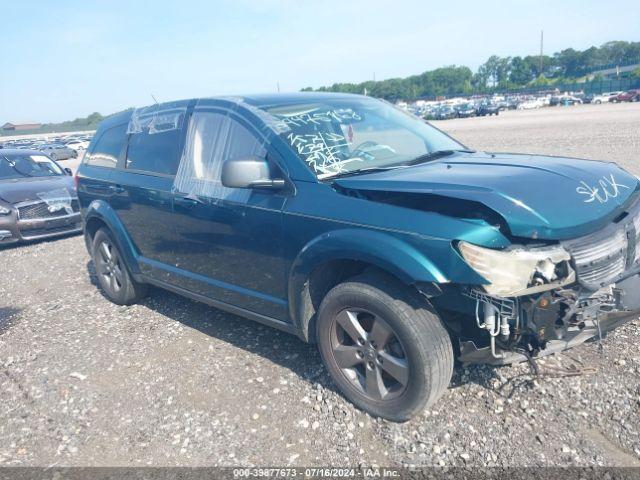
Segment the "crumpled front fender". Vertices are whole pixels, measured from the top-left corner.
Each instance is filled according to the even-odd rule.
[[[442,284],[452,282],[451,271],[457,279],[463,278],[470,283],[482,284],[486,282],[465,264],[453,248],[450,241],[439,239],[426,239],[416,236],[405,239],[390,232],[368,229],[346,228],[338,230],[326,232],[308,242],[295,259],[289,272],[288,292],[290,315],[297,322],[304,323],[300,309],[305,285],[312,272],[321,265],[334,260],[352,260],[361,261],[377,267],[393,275],[405,284],[428,283]],[[447,265],[448,273],[432,260],[437,257]]]

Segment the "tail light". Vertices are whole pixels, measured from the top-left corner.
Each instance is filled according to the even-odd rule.
[[[79,180],[79,176],[77,172],[76,172],[74,176],[74,183],[76,191],[78,190]]]

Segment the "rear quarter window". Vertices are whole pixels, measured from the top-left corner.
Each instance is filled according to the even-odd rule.
[[[87,165],[111,168],[116,168],[120,153],[126,140],[126,134],[127,124],[123,124],[106,130],[97,140],[95,146],[85,162]]]

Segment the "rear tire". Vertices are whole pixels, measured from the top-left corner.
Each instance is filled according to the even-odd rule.
[[[382,274],[363,274],[333,288],[324,298],[319,309],[317,323],[318,344],[324,363],[336,384],[347,399],[372,415],[399,422],[408,420],[436,401],[444,393],[451,379],[454,361],[453,350],[450,338],[440,319],[427,301],[392,277]]]
[[[111,301],[119,305],[130,305],[136,303],[147,295],[147,285],[136,282],[131,276],[124,261],[124,259],[111,234],[106,228],[100,228],[94,236],[92,247],[92,254],[94,266],[99,283],[106,297]]]

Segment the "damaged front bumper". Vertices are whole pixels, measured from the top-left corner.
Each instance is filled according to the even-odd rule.
[[[9,215],[0,216],[0,245],[12,244],[18,242],[36,240],[80,232],[82,231],[81,214],[75,207],[73,212],[50,213],[43,206],[37,210],[33,207],[38,207],[41,202],[18,203]],[[35,212],[36,216],[32,214],[25,218],[21,217],[20,211],[29,212]]]
[[[514,301],[507,299],[495,299],[476,291],[468,295],[489,311],[494,312],[498,325],[493,329],[494,335],[488,332],[483,338],[461,340],[459,344],[460,352],[459,360],[464,363],[485,363],[495,365],[502,365],[526,361],[529,358],[538,358],[569,349],[592,339],[603,338],[611,331],[625,323],[640,318],[640,275],[636,274],[612,286],[587,294],[579,289],[550,292],[535,298],[521,299]],[[478,327],[486,328],[484,324],[478,318]],[[500,323],[504,326],[501,332]]]

